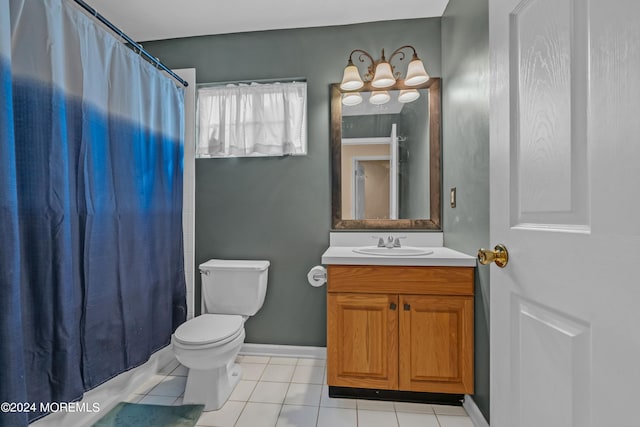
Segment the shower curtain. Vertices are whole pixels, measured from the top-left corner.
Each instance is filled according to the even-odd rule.
[[[42,403],[80,400],[84,392],[127,370],[145,362],[153,352],[169,344],[172,332],[186,317],[182,243],[182,168],[183,94],[176,84],[109,34],[93,18],[86,16],[69,0],[0,0],[0,402],[29,403],[0,411],[0,426],[22,426],[44,414]]]

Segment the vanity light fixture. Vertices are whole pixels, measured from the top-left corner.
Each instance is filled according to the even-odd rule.
[[[364,100],[359,92],[348,92],[343,95],[342,99],[342,103],[347,106],[354,106],[359,104]]]
[[[384,54],[384,49],[382,50],[381,59],[376,62],[368,52],[360,49],[356,49],[351,52],[348,58],[348,64],[344,70],[343,77],[340,87],[342,90],[349,91],[360,89],[364,86],[364,82],[371,82],[372,87],[378,89],[388,88],[394,85],[400,79],[400,74],[391,63],[396,56],[399,61],[405,60],[406,55],[404,49],[410,49],[414,52],[407,69],[407,74],[404,83],[407,86],[417,86],[428,81],[429,77],[422,62],[418,57],[415,48],[409,45],[405,45],[395,50],[391,55],[387,61]],[[363,80],[360,75],[358,68],[354,64],[352,58],[355,53],[359,53],[358,60],[364,63],[367,59],[369,63]]]
[[[401,90],[398,96],[398,101],[402,103],[407,103],[412,102],[416,100],[420,97],[420,93],[415,89],[409,89],[407,90]]]
[[[371,92],[371,97],[370,95],[369,101],[371,104],[378,105],[384,104],[388,102],[391,98],[389,92],[385,90],[381,91],[375,91]]]
[[[391,96],[388,90],[384,90],[381,91],[377,90],[371,92],[369,98],[369,103],[376,105],[381,105],[391,101]],[[356,106],[363,102],[363,98],[360,92],[346,92],[342,94],[342,104],[346,106]],[[403,103],[409,103],[415,101],[421,96],[417,89],[406,89],[404,90],[400,90],[397,99],[398,102]]]

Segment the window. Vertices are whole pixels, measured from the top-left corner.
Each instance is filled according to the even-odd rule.
[[[198,136],[197,157],[239,157],[262,156],[303,155],[307,153],[306,82],[289,82],[291,83],[247,84],[232,84],[224,86],[211,86],[198,89]]]

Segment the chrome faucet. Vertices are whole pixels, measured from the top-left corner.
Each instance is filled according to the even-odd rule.
[[[386,242],[385,241],[383,237],[372,236],[373,238],[377,238],[378,242],[377,247],[390,249],[393,248],[400,248],[401,246],[400,239],[407,238],[404,236],[395,237],[391,236],[388,236]]]
[[[407,237],[405,236],[396,236],[393,245],[394,248],[400,248],[401,246],[400,239],[404,239]]]
[[[391,248],[395,247],[393,236],[388,236],[385,245],[386,248]]]
[[[393,241],[391,236],[388,237],[388,241],[391,243],[385,243],[385,241],[383,237],[374,236],[370,236],[373,237],[371,238],[378,239],[377,247],[382,248],[392,248],[393,246]]]

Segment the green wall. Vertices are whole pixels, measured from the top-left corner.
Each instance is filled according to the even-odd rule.
[[[400,119],[400,114],[378,114],[376,115],[350,116],[343,116],[342,123],[342,138],[358,138],[381,137],[389,137],[393,123],[399,123]]]
[[[457,187],[457,206],[454,210],[445,202],[443,216],[444,242],[446,246],[472,255],[481,247],[486,247],[493,242],[489,242],[489,73],[488,0],[451,0],[442,19],[443,109],[443,200],[448,203],[450,187]],[[476,274],[475,320],[475,402],[486,418],[489,419],[489,268],[480,265]]]
[[[400,218],[429,218],[430,212],[429,182],[430,178],[429,158],[429,120],[428,102],[412,102],[405,105],[401,113],[400,130],[399,135],[404,136],[405,140],[399,144],[401,184],[400,189]],[[426,99],[428,91],[424,90],[421,96]]]
[[[340,81],[350,51],[357,48],[366,50],[378,57],[382,48],[389,54],[397,47],[407,44],[415,46],[429,73],[434,76],[441,76],[440,51],[440,18],[371,23],[345,26],[298,29],[187,38],[144,43],[144,47],[172,68],[196,67],[198,83],[297,77],[305,77],[308,84],[308,156],[299,157],[229,159],[200,159],[196,161],[196,265],[211,258],[267,259],[271,261],[267,293],[264,306],[258,314],[246,322],[247,342],[257,343],[326,346],[326,288],[311,288],[305,278],[312,265],[320,264],[322,254],[329,244],[330,216],[329,84]],[[199,301],[199,276],[196,283],[196,300]]]

